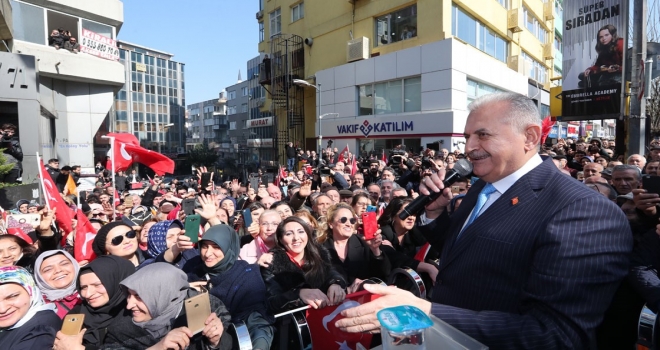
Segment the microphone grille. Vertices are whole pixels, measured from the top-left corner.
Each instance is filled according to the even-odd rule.
[[[465,159],[459,159],[454,165],[453,170],[463,177],[467,177],[468,176],[472,173],[473,169],[472,163]]]

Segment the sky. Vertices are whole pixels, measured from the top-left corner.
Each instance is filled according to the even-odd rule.
[[[189,0],[185,1],[165,0],[123,0],[124,8],[124,23],[118,35],[118,39],[174,54],[173,60],[185,63],[185,96],[187,105],[216,98],[224,88],[237,83],[239,68],[243,79],[247,76],[247,61],[258,55],[258,24],[254,16],[258,10],[258,0]]]

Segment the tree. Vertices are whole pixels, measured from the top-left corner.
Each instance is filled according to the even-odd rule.
[[[15,164],[11,163],[7,165],[7,159],[5,155],[4,154],[5,149],[0,149],[0,177],[4,177],[4,175],[8,174],[13,168]],[[0,188],[3,188],[16,185],[17,184],[11,184],[0,182]]]
[[[203,166],[211,167],[217,163],[218,159],[218,154],[214,150],[210,149],[207,142],[202,143],[204,144],[196,145],[192,150],[188,151],[188,164],[196,167]]]

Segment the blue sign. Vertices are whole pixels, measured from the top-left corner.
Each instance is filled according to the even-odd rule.
[[[370,123],[366,120],[361,124],[346,124],[337,126],[337,130],[338,134],[352,134],[360,132],[366,137],[368,137],[373,133],[386,133],[399,132],[414,131],[413,121],[378,122],[374,123]]]

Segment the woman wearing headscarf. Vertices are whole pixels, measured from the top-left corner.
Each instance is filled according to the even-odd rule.
[[[165,221],[161,221],[153,225],[149,231],[148,235],[147,250],[146,254],[149,258],[142,263],[138,268],[143,267],[154,262],[157,257],[175,244],[179,235],[184,227],[180,220],[166,220]]]
[[[229,225],[233,225],[235,219],[236,205],[236,200],[232,197],[228,196],[223,199],[219,202],[219,207],[224,209],[227,210],[229,217]]]
[[[231,316],[232,322],[243,321],[248,328],[254,349],[269,349],[272,341],[274,329],[271,325],[275,320],[267,313],[266,298],[266,288],[258,265],[249,263],[238,259],[240,248],[239,238],[236,232],[230,227],[226,225],[217,225],[211,227],[203,236],[199,243],[199,263],[193,272],[187,276],[190,282],[203,281],[208,281],[207,287],[212,295],[220,299],[226,305]]]
[[[57,310],[57,315],[62,319],[72,309],[83,301],[77,291],[76,286],[77,279],[80,268],[78,262],[67,252],[63,250],[53,250],[42,253],[36,260],[34,274],[36,283],[43,295],[45,302],[56,304]]]
[[[107,224],[100,228],[97,233],[92,244],[92,247],[96,256],[109,255],[118,256],[126,259],[132,262],[135,266],[139,266],[145,259],[143,254],[139,247],[136,231],[129,225],[121,221],[116,221]]]
[[[155,345],[159,348],[170,349],[200,349],[207,347],[218,349],[232,349],[232,336],[223,331],[230,326],[230,316],[224,304],[216,297],[209,295],[212,313],[205,321],[206,326],[201,333],[194,335],[187,327],[184,300],[199,294],[188,285],[186,274],[177,268],[167,263],[153,263],[137,271],[132,275],[123,280],[120,284],[128,293],[126,308],[132,313],[132,322],[125,322],[120,325],[121,329],[117,334],[108,334],[105,341],[104,349],[144,349]]]
[[[0,349],[22,350],[41,349],[48,349],[52,348],[56,332],[61,328],[61,320],[55,312],[55,305],[45,303],[40,291],[30,273],[25,268],[14,266],[0,268]]]
[[[126,308],[126,292],[120,288],[120,282],[135,272],[135,266],[128,260],[115,256],[105,255],[97,258],[80,270],[77,286],[79,292],[84,301],[69,312],[71,314],[84,314],[84,334],[81,342],[79,336],[68,336],[58,331],[53,349],[60,350],[84,349],[89,350],[101,348],[105,341],[106,336],[110,334],[115,338],[120,337],[121,323],[131,323],[131,314]]]

